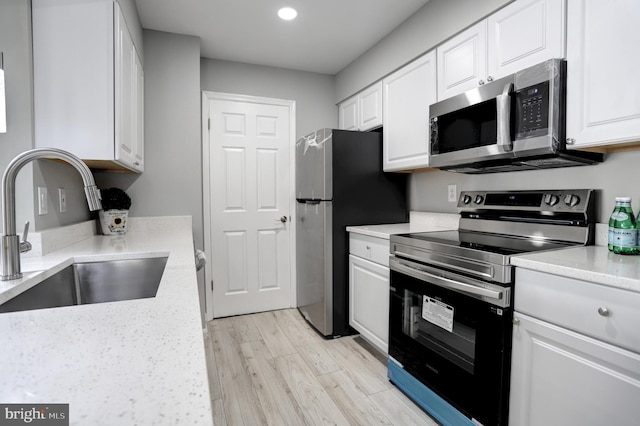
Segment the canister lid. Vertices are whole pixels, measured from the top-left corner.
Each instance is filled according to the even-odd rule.
[[[615,200],[617,202],[630,202],[632,201],[631,197],[616,197]]]

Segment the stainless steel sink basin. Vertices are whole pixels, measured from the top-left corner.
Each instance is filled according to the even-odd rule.
[[[0,305],[0,313],[95,303],[108,302],[155,297],[167,261],[167,257],[144,258],[83,263],[76,263],[37,284],[28,290]]]

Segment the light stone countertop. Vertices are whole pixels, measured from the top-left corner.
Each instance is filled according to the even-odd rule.
[[[70,424],[167,424],[211,425],[212,420],[195,265],[191,217],[159,217],[155,218],[129,218],[129,231],[123,236],[93,236],[40,257],[23,258],[22,263],[23,279],[0,283],[0,303],[76,261],[96,261],[168,255],[168,260],[155,298],[36,310],[0,314],[0,367],[2,374],[0,384],[0,400],[4,403],[70,403]]]
[[[458,214],[420,212],[412,211],[410,214],[410,222],[404,223],[374,225],[356,226],[350,226],[346,228],[347,232],[351,232],[385,239],[389,239],[390,235],[408,233],[413,233],[434,231],[458,229],[459,218]]]
[[[606,246],[599,246],[583,246],[565,249],[545,251],[536,253],[513,256],[511,258],[511,264],[519,267],[582,280],[598,284],[640,292],[640,256],[617,255],[609,251]]]

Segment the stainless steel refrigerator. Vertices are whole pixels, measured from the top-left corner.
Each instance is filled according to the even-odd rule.
[[[407,222],[408,218],[406,194],[406,174],[382,172],[382,134],[377,132],[358,132],[329,129],[321,129],[298,140],[296,144],[296,197],[297,201],[296,254],[297,306],[302,315],[318,332],[327,337],[334,337],[350,334],[348,305],[348,239],[347,226]]]

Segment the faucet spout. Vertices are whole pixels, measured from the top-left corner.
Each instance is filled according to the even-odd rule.
[[[2,271],[0,276],[0,280],[9,280],[21,278],[19,239],[16,234],[15,201],[15,181],[18,173],[25,165],[34,160],[41,159],[57,159],[67,162],[79,172],[83,180],[85,193],[90,211],[102,209],[100,194],[90,170],[80,158],[66,151],[54,148],[36,148],[22,153],[15,157],[6,168],[2,178],[2,208],[3,230],[2,241],[0,247],[0,254]]]

